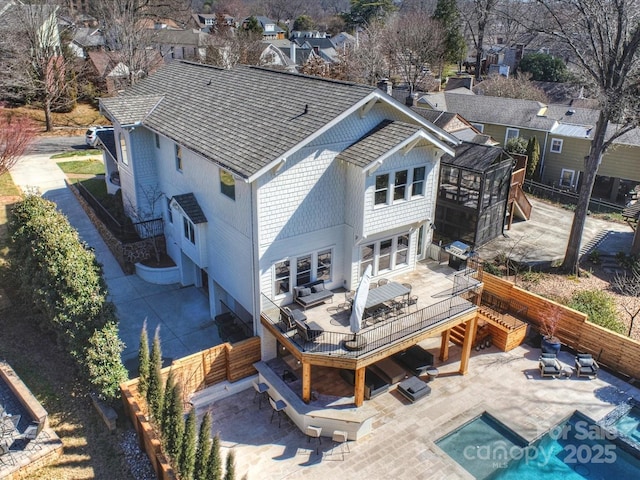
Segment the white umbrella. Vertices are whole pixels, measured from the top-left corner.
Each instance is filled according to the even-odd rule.
[[[366,269],[362,277],[354,297],[352,311],[350,318],[350,328],[353,333],[356,334],[360,331],[362,319],[370,286],[372,268],[370,264]]]

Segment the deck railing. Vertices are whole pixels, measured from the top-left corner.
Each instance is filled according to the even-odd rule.
[[[458,296],[454,296],[416,311],[391,317],[385,321],[356,333],[328,331],[324,330],[314,339],[310,341],[305,340],[296,330],[290,330],[284,321],[281,309],[266,296],[262,293],[262,316],[278,329],[280,333],[298,348],[302,352],[336,357],[359,358],[363,357],[378,349],[402,340],[415,334],[425,332],[455,317],[477,309],[476,305]],[[358,350],[351,350],[345,347],[345,341],[358,346]]]

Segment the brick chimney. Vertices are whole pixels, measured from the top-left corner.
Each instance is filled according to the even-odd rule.
[[[384,91],[387,95],[391,96],[392,94],[392,83],[389,79],[383,78],[378,82],[377,86],[380,90]]]

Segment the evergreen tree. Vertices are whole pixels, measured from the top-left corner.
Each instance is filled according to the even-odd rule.
[[[219,436],[217,433],[213,438],[210,449],[206,472],[206,480],[222,480],[222,463],[220,451],[220,441]]]
[[[235,455],[233,450],[230,450],[227,456],[226,463],[226,471],[224,476],[224,480],[235,480]]]
[[[446,33],[445,40],[445,60],[449,62],[456,62],[461,70],[461,64],[466,55],[466,42],[461,32],[461,23],[460,14],[457,7],[456,0],[438,0],[433,16],[433,19],[437,20],[442,26]]]
[[[174,466],[177,466],[180,453],[182,448],[182,444],[185,428],[185,424],[182,407],[181,390],[180,385],[176,383],[173,386],[169,400],[170,404],[170,411],[167,415],[167,419],[163,427],[162,434],[165,446],[165,452],[172,460]]]
[[[147,326],[145,319],[141,333],[138,356],[139,368],[139,376],[138,391],[141,397],[146,398],[149,379],[150,365],[149,350]]]
[[[170,370],[167,378],[164,391],[164,395],[161,416],[160,414],[159,424],[161,431],[164,431],[167,425],[171,424],[171,417],[173,406],[173,391],[175,384],[175,376],[173,370]]]
[[[540,146],[536,136],[534,134],[529,140],[527,146],[526,153],[528,157],[528,161],[526,175],[527,178],[533,178],[537,168],[540,157]]]
[[[210,412],[206,412],[202,420],[200,427],[194,467],[194,474],[193,476],[194,480],[206,480],[206,471],[209,457],[210,447],[210,443],[211,425],[212,421]]]
[[[159,327],[157,327],[155,333],[150,358],[150,369],[149,380],[147,390],[147,401],[149,412],[154,419],[159,419],[160,416],[161,418],[163,398],[163,388],[161,374],[162,360],[162,356],[159,332]]]
[[[186,421],[178,463],[178,469],[182,480],[189,480],[193,479],[196,450],[196,417],[195,410],[193,407],[189,413]]]

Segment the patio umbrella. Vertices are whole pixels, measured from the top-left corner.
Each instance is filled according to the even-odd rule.
[[[360,331],[362,319],[368,294],[371,278],[372,268],[370,264],[366,269],[362,277],[354,297],[352,311],[350,318],[350,328],[354,335]]]

